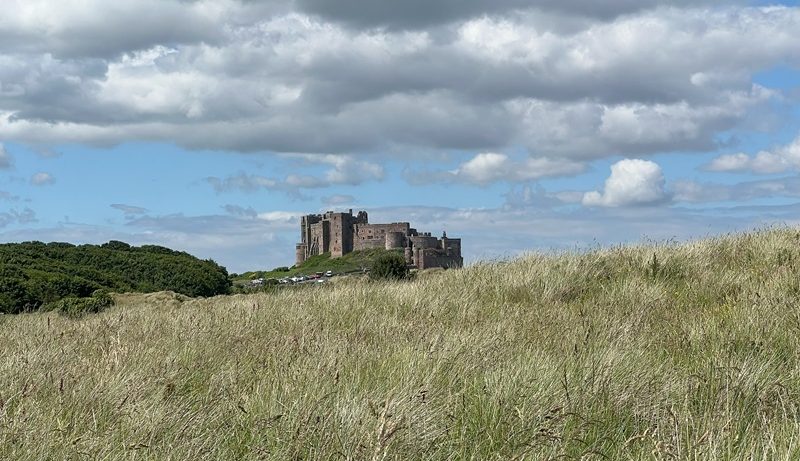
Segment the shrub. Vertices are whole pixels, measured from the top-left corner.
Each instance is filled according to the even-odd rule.
[[[114,305],[114,300],[109,293],[104,290],[97,290],[89,297],[80,298],[74,297],[70,297],[64,298],[52,304],[51,308],[58,311],[62,315],[72,318],[80,318],[86,314],[103,312],[106,308]]]
[[[403,256],[393,253],[382,255],[375,259],[370,270],[370,278],[374,280],[397,280],[404,279],[409,277],[409,271]]]

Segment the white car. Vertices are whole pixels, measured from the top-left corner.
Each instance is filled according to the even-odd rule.
[[[329,271],[326,271],[324,275],[326,276],[324,277],[331,277],[333,276],[333,272],[331,270],[327,270]]]

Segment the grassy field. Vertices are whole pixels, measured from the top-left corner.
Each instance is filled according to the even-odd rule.
[[[294,266],[286,270],[258,271],[247,272],[231,278],[237,282],[244,282],[259,278],[282,278],[297,275],[307,275],[330,270],[337,274],[359,271],[363,268],[369,268],[375,259],[385,254],[394,253],[403,254],[401,250],[368,249],[349,253],[337,258],[331,258],[330,252],[311,257],[299,266]]]
[[[423,273],[410,283],[373,283],[355,277],[317,288],[194,300],[168,294],[122,295],[116,308],[75,321],[53,314],[0,316],[0,459],[247,459],[365,459],[593,459],[800,460],[800,231],[783,229],[684,244],[613,248],[558,256],[531,255],[514,261],[479,264],[460,270]]]

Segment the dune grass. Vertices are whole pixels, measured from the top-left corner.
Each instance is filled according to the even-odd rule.
[[[581,254],[531,255],[513,261],[478,264],[462,270],[423,274],[411,282],[378,283],[357,279],[277,293],[189,299],[167,293],[120,296],[116,308],[75,321],[52,313],[0,317],[0,459],[277,459],[476,459],[694,459],[800,460],[800,231],[779,229],[690,243],[608,248]]]

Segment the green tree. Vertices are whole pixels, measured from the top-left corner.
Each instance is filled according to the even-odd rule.
[[[380,256],[374,261],[370,270],[370,278],[374,280],[399,280],[409,278],[409,270],[407,265],[403,256],[395,253],[389,253]]]
[[[74,245],[63,243],[26,242],[0,245],[0,312],[15,313],[36,309],[66,298],[84,299],[90,297],[94,291],[101,288],[114,292],[137,292],[172,291],[189,296],[211,296],[229,293],[231,285],[226,269],[211,260],[201,260],[185,253],[158,246],[133,247],[123,242],[112,241],[102,245]],[[80,301],[94,305],[96,301]]]

